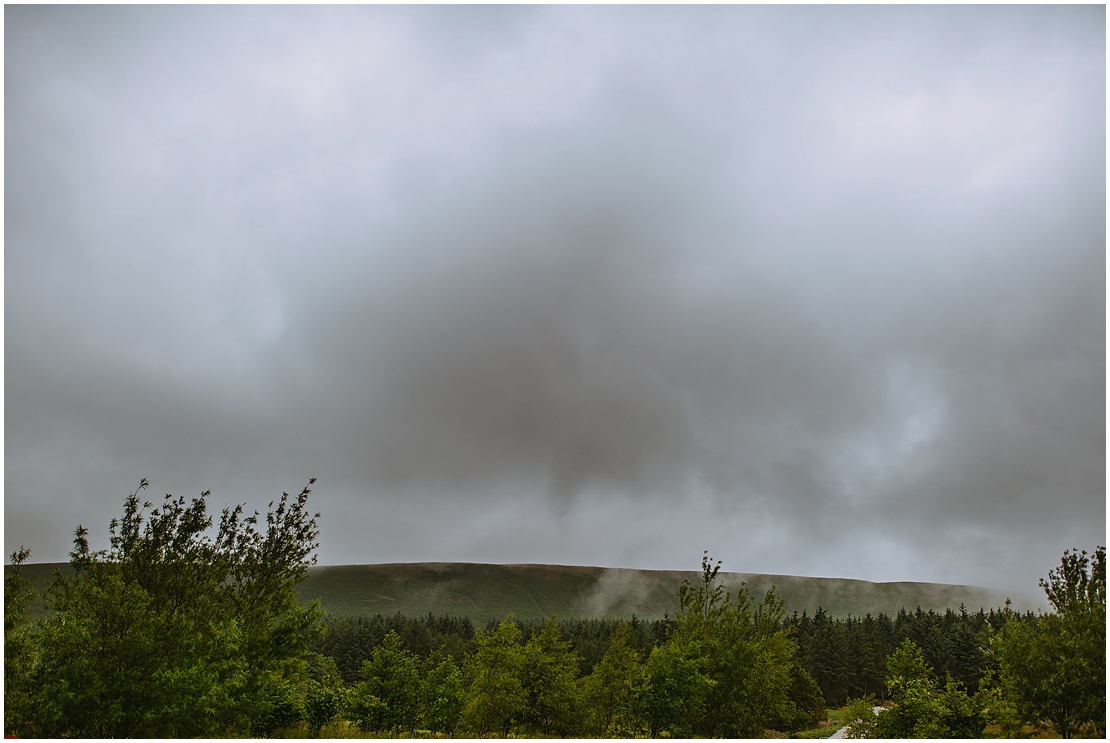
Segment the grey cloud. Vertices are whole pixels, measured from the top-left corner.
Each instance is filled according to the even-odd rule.
[[[72,523],[105,524],[140,475],[164,489],[263,502],[317,475],[326,562],[379,562],[391,559],[541,561],[684,569],[708,546],[733,570],[1028,587],[1069,547],[1104,541],[1105,51],[1102,8],[447,8],[12,8],[6,9],[6,541],[30,541],[38,559],[62,559]]]

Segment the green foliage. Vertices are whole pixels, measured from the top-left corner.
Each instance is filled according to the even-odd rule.
[[[968,696],[959,683],[948,677],[943,688],[932,678],[932,668],[925,660],[922,651],[914,642],[908,639],[887,659],[887,687],[894,706],[878,716],[877,731],[880,737],[909,738],[973,738],[981,735],[986,723],[981,701]]]
[[[932,670],[925,660],[922,651],[913,641],[906,639],[891,655],[887,660],[888,673],[887,678],[887,689],[900,688],[912,683],[928,681]]]
[[[1010,621],[1037,621],[1033,614],[1020,615],[1008,610],[979,610],[973,614],[962,608],[941,613],[930,611],[900,611],[893,618],[883,615],[834,619],[821,610],[811,617],[796,614],[785,620],[799,647],[797,659],[819,685],[827,705],[833,708],[845,704],[847,699],[872,695],[885,700],[886,659],[904,639],[910,639],[921,649],[925,660],[932,668],[932,678],[943,687],[949,674],[971,694],[977,691],[985,673],[998,670],[997,661],[986,652],[990,636]]]
[[[878,720],[873,710],[876,700],[871,696],[854,699],[847,704],[845,718],[848,722],[845,738],[854,739],[864,739],[880,737],[878,730]]]
[[[1002,695],[1010,700],[1022,721],[1032,724],[1050,723],[1060,737],[1069,738],[1087,728],[1088,734],[1105,735],[1105,688],[1106,597],[1105,548],[1099,547],[1090,561],[1085,552],[1065,551],[1060,567],[1049,572],[1049,580],[1040,582],[1057,613],[1042,617],[1038,623],[1011,622],[991,640],[991,648],[999,663]]]
[[[736,727],[729,732],[727,722],[723,729],[729,734],[756,736],[768,729],[786,729],[794,725],[799,715],[797,707],[788,697],[793,680],[791,673],[796,646],[788,632],[778,629],[786,609],[772,588],[755,608],[754,621],[749,637],[739,636],[735,646],[747,641],[754,646],[752,667],[743,680],[741,687],[744,693],[744,704],[736,718]]]
[[[311,735],[315,736],[319,735],[321,729],[330,722],[340,711],[344,706],[345,696],[344,689],[325,685],[311,678],[307,683],[304,706],[304,714]]]
[[[701,582],[694,586],[684,582],[679,595],[678,629],[666,644],[653,650],[647,661],[645,682],[639,693],[640,706],[652,736],[664,732],[681,737],[758,737],[771,727],[791,727],[799,717],[797,707],[788,698],[795,645],[786,632],[780,629],[785,610],[773,589],[754,607],[743,585],[735,601],[716,581],[721,562],[714,565],[706,553],[703,557]]]
[[[939,696],[939,704],[941,711],[939,726],[945,737],[969,739],[982,737],[988,718],[985,708],[985,696],[980,694],[970,695],[966,692],[961,683],[948,676]]]
[[[570,643],[563,639],[558,624],[550,618],[540,632],[533,634],[524,648],[521,678],[525,699],[522,721],[526,731],[535,735],[565,737],[576,736],[581,727],[581,700],[577,683],[579,657],[572,651]]]
[[[826,718],[825,703],[819,687],[807,671],[796,663],[791,663],[789,668],[790,684],[787,693],[788,700],[793,706],[784,717],[782,728],[792,731],[796,731],[815,726]]]
[[[329,618],[325,637],[315,608],[299,606],[294,589],[315,545],[315,521],[303,511],[307,487],[295,504],[284,497],[260,531],[257,514],[244,520],[240,509],[225,510],[216,538],[206,538],[205,500],[170,499],[156,511],[131,494],[121,521],[112,523],[110,550],[91,552],[84,528],[78,529],[69,575],[56,575],[45,604],[50,612],[37,624],[28,617],[36,593],[19,568],[27,551],[17,552],[5,577],[5,723],[7,731],[29,736],[114,736],[351,735],[355,727],[377,735],[763,737],[770,731],[799,731],[825,718],[825,697],[854,697],[846,712],[850,737],[979,737],[989,721],[1015,736],[1025,723],[1052,722],[1063,735],[1098,734],[1105,730],[1105,571],[1101,547],[1093,558],[1071,552],[1043,585],[1058,613],[1043,617],[1012,612],[899,612],[897,616],[834,619],[824,612],[788,618],[774,588],[756,603],[742,584],[735,598],[718,583],[720,565],[704,555],[700,580],[682,585],[674,620],[505,620],[476,633],[470,619],[446,616]],[[876,692],[894,702],[878,717],[871,712]]]
[[[415,655],[403,648],[400,636],[392,630],[385,638],[383,644],[373,650],[372,659],[363,664],[363,676],[365,680],[356,687],[355,694],[362,699],[374,698],[379,704],[367,704],[369,715],[358,720],[360,727],[365,730],[392,732],[412,732],[417,726],[420,716],[419,696],[421,683],[419,666]]]
[[[521,633],[514,623],[508,621],[502,622],[493,633],[479,632],[476,638],[477,651],[466,658],[462,671],[466,693],[460,716],[461,730],[476,737],[485,737],[491,734],[507,735],[512,725],[518,721],[526,703],[525,690],[521,681],[521,673],[524,663],[524,653],[520,643]]]
[[[321,622],[327,633],[312,645],[314,651],[334,658],[346,684],[356,684],[363,679],[362,674],[363,663],[371,657],[374,648],[382,644],[386,635],[393,632],[399,635],[405,648],[424,659],[441,650],[459,662],[472,647],[475,631],[474,623],[464,617],[426,615],[409,618],[399,613],[387,616],[379,614],[371,616],[324,616]]]
[[[844,623],[837,622],[821,609],[817,610],[807,634],[810,641],[806,642],[802,654],[805,664],[822,691],[823,697],[835,705],[843,703],[848,696],[849,674],[849,650],[846,639],[847,629]]]
[[[462,678],[461,671],[447,652],[441,650],[433,653],[424,661],[423,671],[420,687],[420,699],[424,715],[424,724],[431,733],[449,732],[454,730],[457,724],[463,698]]]
[[[997,725],[1001,736],[1005,738],[1013,738],[1022,737],[1024,725],[1019,711],[1010,694],[1005,694],[999,681],[997,672],[993,670],[988,670],[980,684],[980,689],[975,696],[982,707],[982,714],[988,725]]]
[[[931,666],[927,662],[921,649],[908,637],[887,659],[888,674],[885,682],[894,706],[885,709],[877,717],[871,712],[876,700],[872,697],[861,697],[850,702],[848,718],[851,722],[846,736],[852,738],[980,738],[986,725],[986,696],[981,694],[971,697],[963,690],[962,685],[948,676],[943,688],[934,680]]]
[[[1058,568],[1050,570],[1048,580],[1040,579],[1039,583],[1058,614],[1063,615],[1105,612],[1106,598],[1106,580],[1105,547],[1098,547],[1089,561],[1086,551],[1070,550],[1065,551]]]
[[[609,646],[601,660],[585,680],[583,692],[587,718],[586,727],[590,735],[601,737],[615,736],[630,737],[638,731],[638,722],[634,716],[634,694],[644,676],[639,652],[632,646],[632,626],[626,623],[619,625],[612,635]]]
[[[289,728],[306,718],[305,709],[306,685],[302,675],[287,669],[285,673],[270,672],[261,692],[260,714],[252,721],[250,734],[254,737],[261,737],[272,734],[276,731]]]
[[[29,607],[36,597],[36,593],[30,580],[23,575],[21,567],[30,556],[30,551],[22,546],[10,556],[13,568],[5,573],[4,590],[4,613],[5,617],[4,636],[4,691],[5,709],[4,728],[6,733],[33,728],[32,720],[26,718],[30,705],[31,684],[30,679],[36,658],[36,647],[28,612]]]
[[[696,734],[694,726],[703,718],[707,699],[714,682],[704,673],[708,660],[700,649],[690,638],[677,636],[669,642],[653,649],[646,663],[644,682],[636,693],[636,708],[646,725],[651,736],[657,737],[664,733],[672,737],[692,737]]]
[[[282,698],[290,661],[301,655],[316,636],[317,607],[299,605],[293,588],[304,576],[317,542],[316,520],[305,511],[309,488],[291,500],[286,493],[267,514],[265,530],[258,529],[258,514],[243,519],[241,507],[224,510],[216,537],[205,536],[213,521],[207,514],[207,492],[189,503],[169,495],[158,509],[137,497],[148,485],[146,479],[125,501],[123,517],[110,523],[110,549],[93,553],[84,527],[77,527],[71,557],[72,577],[57,573],[45,598],[48,611],[37,637],[38,657],[30,676],[26,698],[15,699],[13,732],[22,736],[135,737],[218,736],[258,732],[258,721],[274,715],[271,705]]]
[[[878,730],[881,737],[900,738],[929,738],[952,737],[944,735],[941,724],[942,710],[936,685],[928,676],[910,678],[899,676],[888,678],[888,690],[895,705],[883,713],[878,721]]]

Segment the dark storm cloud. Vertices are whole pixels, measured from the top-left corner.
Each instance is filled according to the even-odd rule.
[[[850,425],[844,396],[860,391],[836,351],[793,315],[786,300],[735,269],[722,281],[720,253],[736,236],[707,234],[703,190],[714,169],[707,155],[669,135],[638,132],[630,121],[622,137],[575,144],[574,152],[551,152],[540,143],[527,148],[529,163],[509,169],[497,187],[462,200],[445,195],[419,207],[409,221],[421,225],[391,250],[420,257],[398,296],[344,305],[317,353],[329,367],[356,375],[344,380],[351,459],[364,458],[367,478],[437,480],[443,485],[523,470],[542,474],[560,497],[567,498],[593,479],[625,487],[667,485],[692,472],[723,488],[736,485],[734,453],[740,438],[770,437],[782,410],[792,409],[799,429],[820,430]],[[663,163],[641,162],[637,154],[667,147]],[[825,359],[823,370],[811,362],[815,354]]]
[[[733,570],[976,583],[1028,589],[1066,547],[1104,542],[1105,52],[1102,8],[446,8],[10,8],[6,9],[6,541],[30,544],[38,559],[61,559],[73,523],[104,524],[140,475],[166,490],[261,502],[318,475],[324,561],[481,560],[685,567],[707,546]]]

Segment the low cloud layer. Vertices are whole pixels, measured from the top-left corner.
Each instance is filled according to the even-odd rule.
[[[450,560],[694,569],[705,547],[734,571],[965,583],[1029,591],[1066,548],[1105,543],[1105,53],[1104,8],[181,8],[6,8],[6,549],[27,543],[37,560],[63,560],[76,522],[99,532],[143,475],[164,491],[260,504],[316,475],[324,563]]]

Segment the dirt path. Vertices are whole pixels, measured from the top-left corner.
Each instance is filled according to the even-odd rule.
[[[831,735],[829,739],[844,739],[847,730],[849,726],[844,726]],[[873,712],[876,716],[885,709],[881,706],[875,706],[873,708]]]

